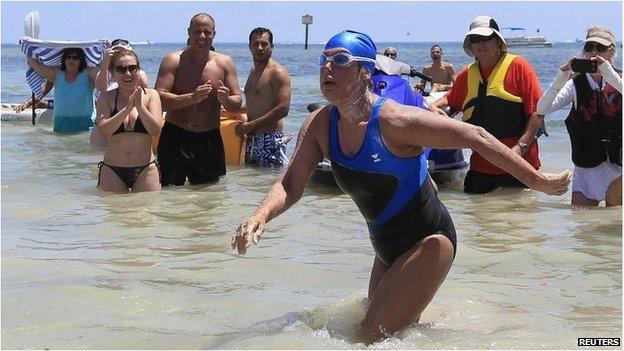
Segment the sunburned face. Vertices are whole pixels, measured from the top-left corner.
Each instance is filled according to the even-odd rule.
[[[138,82],[138,76],[139,66],[137,61],[135,57],[131,55],[126,55],[118,58],[113,64],[113,70],[115,79],[121,88],[133,88],[137,86]]]
[[[188,30],[189,42],[190,47],[197,49],[209,50],[213,43],[214,38],[216,33],[214,24],[210,18],[205,16],[199,16],[193,20]]]
[[[269,38],[269,34],[265,32],[260,35],[256,34],[252,36],[251,42],[249,45],[250,50],[255,61],[266,61],[270,59],[272,52],[273,44],[270,43]]]

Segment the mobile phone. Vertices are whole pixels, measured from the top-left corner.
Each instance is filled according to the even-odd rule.
[[[579,73],[593,73],[597,72],[598,67],[597,62],[598,61],[586,59],[575,59],[577,58],[571,60],[571,67],[572,71]]]

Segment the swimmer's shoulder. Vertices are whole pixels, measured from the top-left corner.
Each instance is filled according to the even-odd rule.
[[[311,112],[306,119],[304,123],[307,127],[316,130],[327,130],[331,113],[333,109],[333,105],[327,105]]]

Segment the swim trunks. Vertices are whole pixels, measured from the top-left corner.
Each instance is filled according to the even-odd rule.
[[[622,168],[618,165],[612,163],[608,161],[604,161],[596,167],[586,168],[575,166],[573,174],[572,192],[580,192],[588,199],[599,201],[605,200],[606,191],[611,182],[620,175],[622,174]]]
[[[284,134],[281,132],[273,132],[271,133],[259,133],[247,136],[246,142],[245,159],[246,164],[258,165],[264,167],[280,167],[289,162],[285,154],[286,144],[284,141]]]
[[[210,131],[200,132],[187,131],[169,122],[165,122],[161,132],[158,148],[158,159],[160,166],[161,186],[174,185],[184,185],[187,178],[191,184],[200,184],[218,181],[219,177],[226,174],[224,148],[220,132],[218,128]]]
[[[378,115],[385,98],[379,98],[375,103],[368,124],[363,144],[354,156],[346,156],[340,148],[338,132],[338,121],[340,117],[337,108],[333,109],[330,124],[329,138],[332,169],[336,182],[343,191],[351,196],[366,220],[372,244],[377,256],[385,265],[390,266],[398,257],[418,244],[423,239],[434,234],[441,234],[447,237],[453,245],[455,255],[456,247],[456,234],[452,220],[447,210],[438,198],[427,170],[427,161],[424,154],[412,157],[404,158],[393,155],[385,146],[379,128]]]

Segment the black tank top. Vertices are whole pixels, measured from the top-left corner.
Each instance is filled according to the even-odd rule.
[[[147,130],[145,128],[141,120],[140,115],[138,115],[133,130],[126,130],[124,126],[124,125],[123,121],[118,128],[113,134],[113,135],[122,133],[127,132],[132,132],[149,134]],[[111,117],[118,113],[117,105],[117,101],[119,92],[119,89],[117,89],[115,99],[114,108],[111,113]],[[144,92],[146,92],[144,88],[142,88]]]

